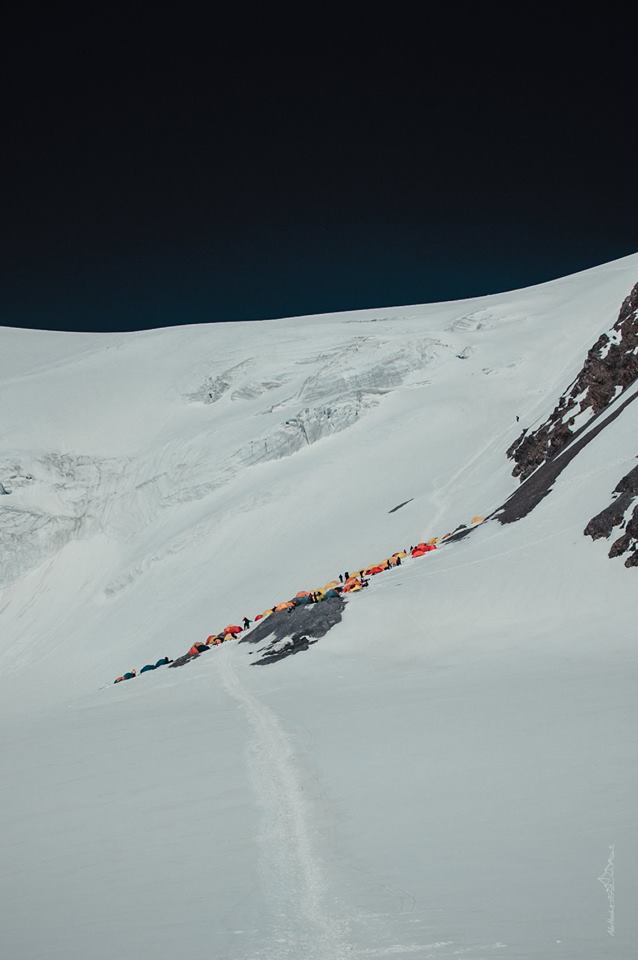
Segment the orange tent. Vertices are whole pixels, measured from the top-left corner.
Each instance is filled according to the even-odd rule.
[[[224,628],[224,634],[236,634],[241,633],[243,628],[238,625],[229,625]]]
[[[217,638],[216,635],[209,635],[206,639],[206,641],[205,641],[208,646],[212,645]]]
[[[294,607],[294,603],[291,601],[287,601],[277,605],[275,608],[275,611],[279,611],[287,609]]]
[[[477,515],[472,517],[471,522],[472,525],[475,525],[483,523],[485,518],[479,515]]]
[[[356,591],[362,589],[362,585],[361,585],[360,581],[356,580],[343,587],[343,590],[344,593]]]
[[[296,595],[295,594],[296,598],[300,598],[310,596],[310,592],[301,590]]]
[[[439,538],[435,536],[436,537],[434,537],[427,541],[427,545],[436,545],[437,541],[438,543]]]

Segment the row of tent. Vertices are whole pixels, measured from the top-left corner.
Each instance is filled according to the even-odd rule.
[[[382,561],[360,569],[337,580],[331,580],[322,587],[313,591],[301,590],[292,598],[265,610],[254,617],[254,621],[258,622],[274,613],[292,609],[299,606],[339,597],[343,594],[360,592],[367,585],[369,577],[375,576],[399,565],[409,557],[416,559],[436,549],[438,545],[445,542],[452,534],[447,534],[440,538],[434,537],[427,541],[423,541],[408,550],[397,551]],[[198,656],[212,647],[236,638],[244,629],[248,629],[251,621],[245,618],[246,627],[235,624],[230,624],[217,634],[210,634],[205,641],[193,644],[183,658],[179,658],[179,662]],[[148,664],[140,670],[140,674],[154,670],[164,665],[170,665],[178,662],[165,657],[154,664]],[[117,683],[138,676],[137,670],[132,670],[113,681]],[[480,516],[474,516],[471,521],[471,526],[475,526],[483,522],[484,518]]]

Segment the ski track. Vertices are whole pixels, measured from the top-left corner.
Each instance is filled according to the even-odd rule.
[[[320,860],[313,848],[310,806],[297,773],[294,752],[287,734],[273,711],[249,692],[235,671],[229,650],[222,648],[220,652],[220,674],[225,691],[244,712],[254,732],[249,759],[251,778],[257,799],[263,810],[262,829],[258,839],[262,850],[262,878],[264,886],[272,898],[275,941],[273,949],[265,955],[275,960],[336,960],[352,957],[353,951],[344,938],[344,924],[328,912],[325,903],[327,885]]]

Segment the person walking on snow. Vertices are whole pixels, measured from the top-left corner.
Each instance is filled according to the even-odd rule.
[[[244,616],[243,625],[244,629],[246,630],[250,628],[252,622],[249,618],[245,617]]]

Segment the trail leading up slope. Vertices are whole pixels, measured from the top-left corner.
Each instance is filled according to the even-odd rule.
[[[263,816],[258,840],[262,848],[261,863],[262,882],[272,900],[272,915],[278,918],[277,957],[297,958],[302,955],[310,960],[342,960],[353,955],[344,938],[345,922],[337,919],[334,898],[330,896],[321,860],[315,847],[311,823],[313,814],[298,774],[294,749],[281,724],[272,710],[248,691],[237,674],[229,648],[220,649],[219,676],[224,688],[246,714],[253,737],[248,749],[252,785]]]

